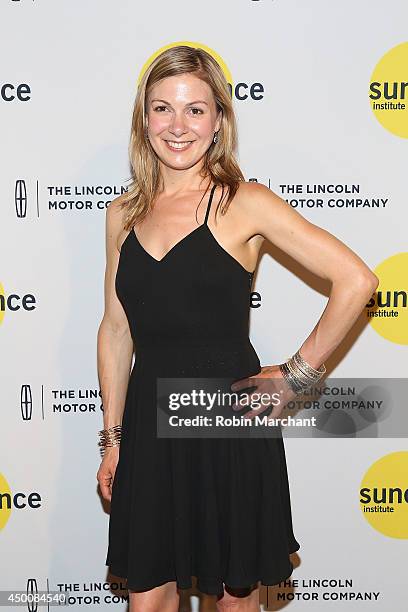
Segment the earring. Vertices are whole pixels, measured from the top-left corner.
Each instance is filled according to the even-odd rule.
[[[218,139],[218,132],[216,132],[214,133],[213,142],[216,143],[217,143]]]

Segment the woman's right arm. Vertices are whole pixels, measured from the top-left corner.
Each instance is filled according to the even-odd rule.
[[[122,213],[119,196],[108,205],[106,212],[105,236],[106,246],[106,263],[104,285],[104,314],[98,330],[97,339],[97,363],[99,383],[102,396],[103,410],[103,428],[106,429],[121,424],[131,368],[133,352],[133,343],[126,315],[116,293],[115,286],[115,280],[120,252],[117,245],[119,235],[123,228],[122,221]],[[119,447],[106,447],[102,462],[97,475],[103,497],[110,500],[112,484],[119,455]]]

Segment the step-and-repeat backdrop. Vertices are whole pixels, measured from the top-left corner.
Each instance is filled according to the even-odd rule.
[[[307,219],[334,234],[360,255],[381,280],[377,291],[349,335],[329,361],[330,375],[340,385],[328,387],[317,427],[312,435],[287,435],[286,446],[295,533],[302,547],[292,558],[295,568],[290,580],[280,585],[261,589],[263,609],[320,610],[404,610],[408,535],[408,455],[404,417],[406,398],[408,267],[406,178],[408,123],[408,7],[404,0],[345,2],[286,0],[154,3],[50,0],[3,0],[1,7],[1,245],[0,302],[1,373],[0,502],[0,591],[65,592],[74,610],[126,610],[124,580],[107,575],[105,563],[109,509],[98,493],[96,474],[100,460],[96,434],[103,424],[96,365],[96,334],[103,314],[104,236],[105,210],[110,201],[125,189],[130,175],[127,153],[132,107],[140,74],[159,50],[182,43],[205,48],[220,62],[230,83],[239,129],[239,160],[246,180],[256,180],[271,188]],[[263,365],[281,362],[296,351],[315,325],[328,300],[329,287],[270,244],[262,252],[253,290],[250,336]],[[198,595],[193,589],[184,602],[186,609],[198,610]],[[303,410],[313,411],[312,400]],[[34,602],[24,607],[35,612]]]

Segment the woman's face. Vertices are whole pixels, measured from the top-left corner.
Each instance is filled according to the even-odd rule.
[[[191,74],[187,73],[166,78],[153,87],[147,100],[147,116],[146,120],[149,138],[151,145],[161,162],[172,168],[179,169],[186,169],[191,167],[201,160],[213,141],[214,133],[220,129],[221,123],[221,112],[217,114],[216,104],[211,89],[208,84]]]

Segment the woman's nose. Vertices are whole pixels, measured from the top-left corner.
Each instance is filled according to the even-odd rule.
[[[185,119],[183,115],[174,114],[173,116],[170,124],[169,129],[173,134],[178,136],[182,134],[188,130],[188,129],[186,125]]]

